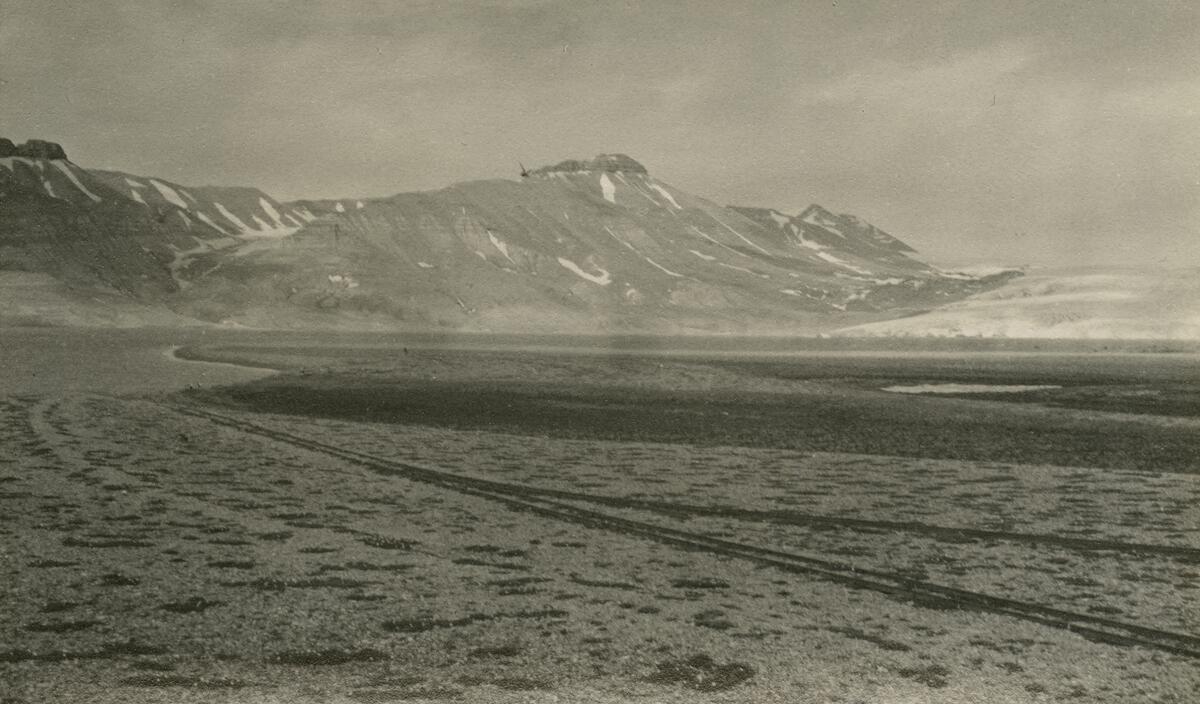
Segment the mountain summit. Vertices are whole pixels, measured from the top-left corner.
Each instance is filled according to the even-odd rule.
[[[539,168],[532,171],[530,175],[543,175],[561,173],[593,172],[592,171],[613,173],[622,172],[644,174],[648,173],[644,166],[626,154],[601,154],[590,160],[566,160],[554,165]]]
[[[188,186],[153,177],[77,167],[43,142],[31,141],[0,161],[0,269],[45,273],[79,291],[106,289],[199,320],[263,327],[357,327],[559,332],[763,332],[801,334],[926,310],[999,284],[1013,274],[977,277],[942,272],[916,259],[908,245],[864,221],[814,206],[793,217],[768,208],[724,207],[660,181],[628,155],[611,154],[539,168],[520,180],[472,181],[429,192],[399,194],[387,198],[322,200],[282,203],[254,188]]]
[[[67,158],[62,146],[56,143],[33,139],[21,145],[17,145],[7,138],[0,138],[0,158],[13,157],[21,157],[34,159],[63,160]]]

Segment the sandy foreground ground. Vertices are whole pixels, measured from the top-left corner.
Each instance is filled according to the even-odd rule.
[[[926,606],[740,560],[514,510],[492,500],[373,471],[318,451],[181,414],[162,397],[63,392],[11,394],[0,399],[0,702],[378,702],[405,701],[536,702],[1190,702],[1200,699],[1200,660],[1088,640],[1067,631],[999,615]],[[862,518],[911,524],[909,529],[834,528],[715,512],[681,515],[635,506],[605,506],[603,511],[662,526],[912,575],[921,579],[1185,633],[1200,633],[1200,564],[1185,551],[1198,545],[1200,482],[1195,475],[1119,472],[758,449],[560,439],[221,411],[228,417],[336,446],[465,475],[639,501]],[[1042,536],[1045,540],[948,540],[929,526],[975,526]],[[1115,548],[1099,552],[1053,541],[1061,536],[1111,541]],[[1185,554],[1148,555],[1119,547],[1130,542],[1179,547]]]

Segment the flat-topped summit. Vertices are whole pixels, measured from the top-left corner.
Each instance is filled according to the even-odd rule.
[[[609,172],[648,173],[644,166],[626,154],[601,154],[590,160],[566,160],[551,166],[542,167],[529,172],[533,175],[596,171]]]
[[[65,160],[67,157],[63,148],[60,144],[43,140],[31,139],[21,145],[17,145],[7,138],[0,138],[0,158],[13,157],[21,157],[37,159],[47,159],[52,160],[61,159]]]

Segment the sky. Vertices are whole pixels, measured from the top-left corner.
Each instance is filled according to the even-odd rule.
[[[187,185],[254,185],[278,198],[382,196],[480,178],[516,178],[518,169],[611,152],[628,153],[669,184],[723,204],[760,205],[795,213],[813,202],[867,219],[940,262],[1059,265],[1200,266],[1200,3],[1190,0],[831,2],[588,1],[425,2],[130,0],[0,0],[0,137],[59,141],[76,164],[166,178]]]

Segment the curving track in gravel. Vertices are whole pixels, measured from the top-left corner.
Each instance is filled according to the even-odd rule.
[[[585,502],[652,511],[670,515],[709,515],[757,520],[827,525],[856,530],[905,530],[938,536],[1040,543],[1091,551],[1108,550],[1142,554],[1151,553],[1194,560],[1200,551],[1184,548],[953,528],[914,523],[869,521],[784,512],[768,512],[718,507],[688,506],[537,488],[470,477],[391,460],[294,435],[192,405],[164,404],[167,408],[184,415],[203,419],[238,431],[331,456],[375,472],[441,487],[455,492],[492,500],[509,508],[588,527],[647,539],[681,548],[738,558],[790,572],[807,575],[852,587],[882,593],[898,600],[932,608],[969,610],[997,614],[1074,632],[1088,639],[1118,645],[1143,647],[1200,660],[1200,637],[918,580],[893,572],[860,569],[849,564],[735,542],[612,515],[564,502]]]

